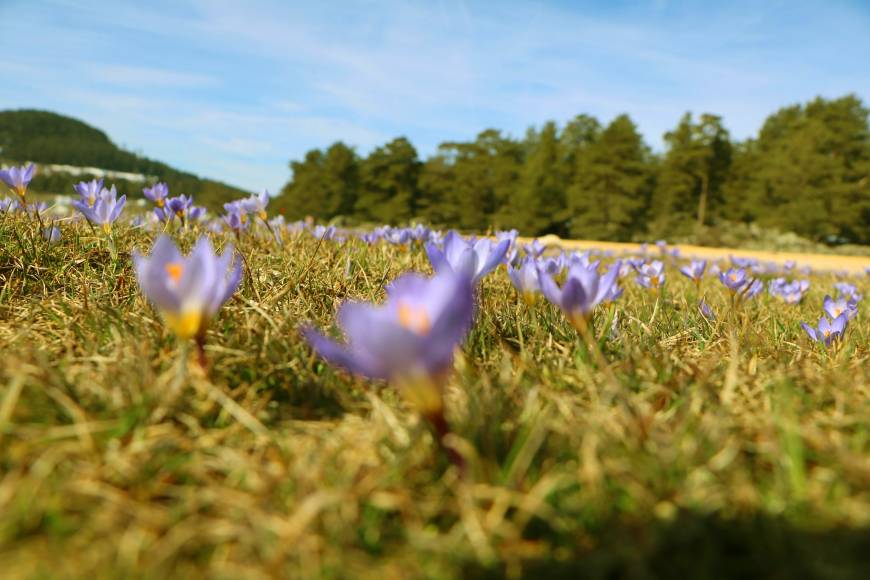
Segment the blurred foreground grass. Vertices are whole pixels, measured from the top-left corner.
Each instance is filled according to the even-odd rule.
[[[296,330],[304,320],[331,327],[336,306],[344,299],[381,299],[384,284],[406,270],[431,271],[423,251],[357,242],[319,242],[306,233],[277,245],[268,238],[244,237],[239,245],[250,267],[240,292],[224,309],[207,337],[212,369],[206,378],[139,295],[128,254],[134,248],[150,251],[152,236],[119,224],[114,258],[105,240],[83,224],[64,226],[62,242],[50,245],[33,236],[26,218],[11,216],[0,224],[0,567],[4,578],[312,577],[341,578],[489,577],[586,578],[870,578],[870,466],[868,420],[870,337],[864,305],[840,352],[829,357],[811,346],[797,323],[816,320],[834,278],[816,274],[802,306],[786,306],[764,294],[735,312],[717,279],[706,279],[700,289],[719,317],[712,324],[697,314],[697,291],[671,267],[664,294],[656,297],[625,278],[626,295],[616,303],[616,333],[610,333],[611,311],[599,311],[595,331],[609,366],[601,369],[559,313],[545,303],[529,308],[519,303],[502,268],[482,282],[478,319],[450,380],[448,415],[471,469],[464,481],[441,455],[428,431],[391,390],[351,378],[314,358]],[[188,251],[198,234],[189,232],[175,235]]]

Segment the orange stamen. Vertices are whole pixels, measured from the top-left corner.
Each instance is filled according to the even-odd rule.
[[[180,280],[183,270],[182,264],[178,263],[168,263],[165,267],[167,273],[170,279],[177,283]]]
[[[413,308],[403,303],[398,306],[398,313],[399,323],[405,328],[421,335],[427,334],[431,329],[431,322],[425,310]]]

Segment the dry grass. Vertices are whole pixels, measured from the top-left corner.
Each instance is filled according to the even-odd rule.
[[[739,310],[731,310],[717,280],[701,286],[720,321],[711,324],[697,314],[695,289],[670,268],[666,293],[656,298],[625,279],[616,338],[607,333],[609,312],[601,312],[595,327],[608,368],[603,370],[558,313],[543,303],[530,310],[519,304],[502,270],[483,281],[478,322],[458,359],[449,388],[449,418],[457,434],[452,440],[472,467],[464,481],[441,455],[428,431],[391,390],[352,379],[315,359],[296,331],[302,321],[332,325],[334,309],[344,298],[380,299],[384,282],[409,269],[430,271],[423,252],[350,242],[319,244],[309,236],[289,237],[281,247],[262,237],[244,237],[241,245],[253,272],[208,335],[211,372],[205,376],[138,293],[128,254],[133,248],[150,249],[151,236],[121,226],[116,235],[116,259],[104,240],[82,225],[66,227],[61,244],[45,245],[19,217],[0,222],[0,566],[5,578],[80,577],[102,578],[215,577],[437,578],[501,576],[619,578],[680,577],[870,577],[870,456],[868,452],[869,335],[864,307],[840,351],[831,356],[809,346],[797,322],[815,319],[834,278],[818,275],[803,306],[788,307],[765,296]],[[175,235],[189,249],[195,232]]]

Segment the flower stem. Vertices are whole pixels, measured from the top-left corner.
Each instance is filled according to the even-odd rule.
[[[195,346],[197,354],[197,361],[204,374],[208,375],[209,365],[207,356],[205,350],[205,332],[200,332],[195,337]]]
[[[467,474],[467,463],[464,457],[453,448],[445,444],[444,440],[447,435],[452,434],[444,413],[443,407],[437,411],[426,415],[425,416],[433,431],[438,444],[448,459],[457,469],[461,478],[465,478]]]

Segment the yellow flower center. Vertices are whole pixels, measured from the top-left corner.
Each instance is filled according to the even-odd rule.
[[[834,318],[838,317],[841,313],[842,315],[842,309],[838,307],[834,308]]]
[[[729,277],[732,282],[736,282],[738,278],[737,274],[733,274],[733,273],[729,275]]]
[[[156,201],[156,205],[158,208],[162,208],[164,205],[164,200],[161,198],[160,198]]]
[[[431,329],[431,321],[426,312],[422,309],[412,307],[404,303],[400,303],[398,310],[398,315],[399,323],[405,328],[417,334],[422,335],[428,334]]]
[[[424,416],[432,416],[442,412],[443,406],[442,390],[439,379],[420,372],[394,378],[393,383],[409,403],[413,407]]]
[[[95,194],[91,194],[88,199],[88,203],[89,207],[93,207],[95,203],[96,199],[96,198]]]
[[[177,335],[183,339],[188,339],[197,335],[203,322],[202,312],[198,309],[193,309],[179,314],[165,313],[164,316],[167,326]]]
[[[177,283],[180,279],[182,275],[183,271],[183,265],[179,263],[168,263],[165,267],[167,274],[172,281]]]

